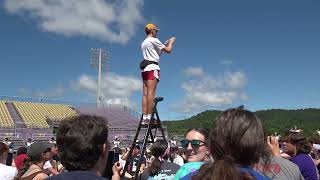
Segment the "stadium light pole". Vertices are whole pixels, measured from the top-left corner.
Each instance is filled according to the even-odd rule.
[[[109,60],[108,53],[106,50],[99,48],[91,48],[90,51],[90,65],[95,68],[98,68],[98,72],[97,91],[97,98],[96,102],[97,108],[100,108],[101,106],[101,85],[102,71],[104,70],[108,70],[109,66],[108,61]]]

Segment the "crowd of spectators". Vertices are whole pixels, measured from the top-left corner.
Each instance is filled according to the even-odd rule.
[[[40,180],[44,179],[61,180],[77,180],[88,179],[97,180],[110,179],[114,180],[125,179],[136,179],[147,180],[151,179],[178,180],[196,180],[200,179],[209,180],[266,180],[270,179],[285,180],[319,180],[320,158],[320,152],[319,147],[303,135],[303,131],[295,127],[284,133],[268,135],[260,120],[254,113],[239,107],[224,111],[214,120],[211,128],[207,129],[196,127],[189,129],[182,140],[178,143],[172,138],[170,142],[159,138],[143,153],[140,142],[133,146],[132,155],[129,154],[131,148],[120,148],[121,141],[116,137],[114,142],[108,142],[108,133],[107,120],[101,117],[90,115],[81,115],[68,118],[61,122],[57,131],[56,137],[47,142],[43,141],[33,142],[29,140],[27,146],[19,148],[16,153],[11,152],[9,138],[0,143],[0,180]],[[124,177],[120,177],[127,161],[128,169]],[[141,166],[137,165],[141,157]],[[135,176],[136,172],[140,172],[137,178]]]

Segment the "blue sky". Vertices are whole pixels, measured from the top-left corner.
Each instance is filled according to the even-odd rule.
[[[125,104],[140,111],[141,83],[138,65],[141,58],[140,45],[145,36],[143,29],[146,23],[153,22],[161,29],[157,37],[163,42],[173,34],[176,38],[173,53],[161,56],[161,79],[156,94],[165,97],[165,101],[160,104],[159,108],[161,119],[181,119],[208,109],[223,109],[244,104],[249,110],[255,110],[275,108],[292,109],[313,107],[320,108],[320,85],[319,81],[320,53],[320,1],[315,0],[305,1],[296,0],[270,1],[237,0],[231,1],[176,1],[164,0],[160,1],[124,0],[111,1],[63,0],[50,1],[40,0],[27,1],[11,0],[2,0],[0,8],[0,58],[1,64],[0,79],[1,83],[0,95],[35,97],[43,96],[49,99],[70,100],[74,102],[95,102],[97,71],[89,66],[89,48],[106,48],[110,53],[110,70],[104,74],[102,93],[104,102]]]

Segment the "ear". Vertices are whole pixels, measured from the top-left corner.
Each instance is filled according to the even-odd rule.
[[[153,29],[154,30],[151,30],[153,35],[156,35],[157,33],[157,31]]]
[[[42,159],[44,159],[46,154],[46,153],[43,152],[41,155]]]
[[[210,154],[209,150],[208,152],[207,150],[206,155],[209,156]]]

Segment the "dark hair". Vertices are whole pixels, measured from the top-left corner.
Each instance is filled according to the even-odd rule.
[[[134,147],[136,149],[140,150],[140,145],[139,144],[135,144]]]
[[[1,156],[5,153],[8,153],[9,149],[8,145],[2,142],[0,142],[0,159],[4,158]]]
[[[17,155],[26,154],[27,152],[27,147],[20,147],[19,149],[18,147],[17,154]]]
[[[57,132],[56,138],[57,144],[59,151],[60,158],[63,165],[69,171],[84,170],[88,170],[94,167],[99,158],[102,151],[102,146],[107,143],[108,135],[108,129],[106,119],[97,116],[89,115],[80,115],[78,116],[74,116],[66,119],[61,122]]]
[[[153,29],[149,29],[145,28],[145,32],[147,36],[148,35],[152,33],[154,31],[158,32],[156,31],[158,30]]]
[[[228,179],[238,180],[243,179],[254,179],[249,173],[242,173],[238,171],[236,164],[244,166],[248,166],[258,162],[261,154],[265,151],[264,136],[263,127],[261,122],[255,114],[249,111],[243,109],[243,106],[235,109],[230,109],[223,112],[217,117],[213,124],[208,142],[208,146],[214,159],[214,163],[207,163],[206,165],[202,166],[198,174],[191,179],[209,179],[213,180]]]
[[[168,147],[168,142],[165,140],[162,139],[155,141],[153,145],[150,150],[152,155],[155,157],[150,166],[148,169],[149,170],[149,174],[150,176],[154,176],[158,174],[160,171],[162,163],[159,159],[159,157],[163,156],[165,157],[161,157],[166,160],[168,159],[168,155],[165,155],[166,151]]]
[[[294,132],[286,132],[284,137],[284,141],[288,142],[292,144],[296,147],[296,150],[297,154],[303,153],[304,154],[308,154],[310,153],[312,149],[312,145],[308,140],[306,137],[304,137],[302,133]]]
[[[205,128],[191,128],[185,133],[185,137],[189,132],[194,131],[195,131],[203,135],[204,136],[204,140],[206,143],[209,137],[209,130]]]
[[[150,30],[146,29],[145,30],[146,35],[148,35],[152,32]]]

